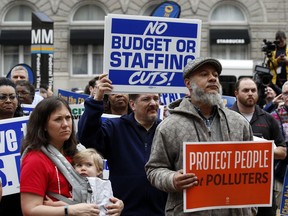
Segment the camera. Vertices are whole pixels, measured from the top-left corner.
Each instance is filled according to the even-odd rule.
[[[257,84],[262,85],[266,87],[267,86],[271,83],[272,79],[273,76],[271,75],[270,70],[268,67],[265,67],[258,65],[255,66],[254,79]]]
[[[273,41],[275,42],[267,41],[267,39],[263,39],[264,45],[261,50],[263,52],[265,52],[265,57],[261,67],[260,65],[258,65],[255,66],[254,75],[254,77],[253,77],[258,86],[259,90],[266,88],[270,83],[271,85],[272,77],[273,77],[270,72],[270,64],[273,64],[271,60],[272,55],[272,51],[275,51],[279,42],[280,41]],[[259,91],[260,93],[263,91]]]
[[[268,41],[265,39],[262,41],[264,42],[264,46],[262,47],[262,51],[265,52],[271,52],[275,50],[276,50],[276,46],[275,42],[276,42],[277,43],[278,41],[274,41],[274,42]]]
[[[262,48],[262,52],[265,52],[267,54],[271,54],[272,51],[276,50],[276,48],[279,43],[279,41],[273,41],[275,42],[268,41],[265,39],[263,40],[264,44]],[[271,56],[266,55],[269,57]]]
[[[265,89],[272,84],[272,77],[273,77],[270,73],[270,69],[267,67],[256,65],[255,67],[254,74],[253,78],[257,86],[258,91],[258,95],[259,99],[257,103],[258,103],[258,105],[262,107],[265,103],[266,92]]]
[[[280,41],[273,41],[275,42],[268,41],[265,39],[263,40],[264,44],[261,50],[263,52],[265,52],[265,56],[262,65],[256,65],[255,68],[253,78],[257,85],[259,98],[258,103],[258,105],[261,105],[265,104],[264,99],[266,97],[266,93],[265,90],[269,85],[273,85],[272,83],[272,79],[273,77],[270,72],[270,67],[274,68],[274,66],[272,60],[272,51],[275,51],[279,42]]]

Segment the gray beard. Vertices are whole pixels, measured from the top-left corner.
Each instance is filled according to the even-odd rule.
[[[222,109],[224,106],[222,99],[222,87],[220,84],[219,93],[205,93],[195,82],[191,82],[190,86],[191,86],[192,91],[191,93],[191,97],[193,97],[193,99],[202,103],[212,106],[219,105]]]

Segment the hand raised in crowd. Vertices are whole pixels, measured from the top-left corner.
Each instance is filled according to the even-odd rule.
[[[279,94],[279,95],[275,97],[272,101],[272,103],[276,105],[277,107],[282,106],[284,102],[282,96],[282,94]]]
[[[102,101],[104,97],[104,94],[112,91],[113,87],[112,86],[112,82],[108,77],[107,78],[108,74],[101,74],[96,82],[96,84],[93,90],[94,99],[98,101]]]
[[[114,197],[110,198],[109,200],[113,203],[106,206],[106,208],[107,210],[106,215],[115,216],[120,216],[122,211],[124,207],[124,205],[123,201]]]
[[[183,190],[193,186],[196,186],[198,184],[198,180],[197,176],[193,173],[183,174],[183,170],[180,170],[176,172],[173,177],[173,182],[174,186],[177,191],[183,191]]]

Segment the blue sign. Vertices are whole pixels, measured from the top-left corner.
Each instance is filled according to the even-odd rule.
[[[222,99],[225,106],[225,107],[229,108],[235,103],[236,99],[236,97],[230,96],[222,95]]]
[[[20,156],[21,138],[25,135],[26,131],[26,126],[28,119],[27,115],[26,117],[22,117],[0,120],[1,129],[0,132],[0,178],[2,183],[3,191],[3,195],[7,195],[17,193],[19,193],[20,180]]]
[[[284,180],[283,184],[282,197],[280,205],[280,215],[283,216],[287,216],[288,214],[288,205],[287,207],[288,199],[288,165],[286,168]]]
[[[81,94],[65,90],[59,89],[58,90],[58,96],[63,98],[70,104],[80,104],[84,103],[85,100],[88,96],[89,98],[89,95],[83,94]]]
[[[183,70],[188,61],[196,58],[200,53],[201,25],[201,20],[185,19],[175,19],[163,17],[152,17],[121,15],[109,14],[105,19],[104,63],[104,68],[113,84],[113,92],[126,93],[187,93],[188,91],[184,84],[183,77]]]

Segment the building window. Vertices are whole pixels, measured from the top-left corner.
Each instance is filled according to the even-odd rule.
[[[233,5],[221,5],[214,10],[211,17],[211,21],[218,21],[225,22],[238,21],[243,22],[245,21],[245,17],[242,12],[239,8]]]
[[[243,44],[238,45],[232,44],[234,45],[228,44],[224,44],[220,45],[216,44],[211,44],[211,56],[218,59],[228,59],[239,60],[243,60],[248,59],[248,56],[247,45],[243,45]]]
[[[93,21],[104,20],[106,14],[102,9],[95,5],[85,5],[78,9],[74,15],[73,20],[76,21],[88,21],[86,20]]]
[[[3,69],[4,74],[1,76],[6,76],[7,74],[14,65],[21,63],[25,63],[29,65],[30,65],[31,61],[31,57],[30,46],[18,45],[20,46],[3,46],[3,53],[4,71]]]
[[[72,25],[76,26],[80,23],[86,22],[85,27],[86,25],[87,29],[83,29],[83,25],[81,29],[73,28],[70,32],[70,41],[72,53],[72,76],[92,76],[103,73],[103,58],[104,36],[104,19],[106,14],[103,9],[95,5],[86,5],[79,8],[75,13],[73,17]],[[91,29],[96,27],[96,25],[97,29]]]
[[[9,10],[6,14],[4,20],[6,22],[31,22],[31,15],[33,11],[31,8],[25,5],[18,5]]]
[[[210,55],[215,58],[221,59],[225,59],[242,60],[249,59],[248,52],[249,54],[249,45],[250,41],[246,18],[241,9],[234,5],[222,4],[213,10],[211,16],[210,21],[211,25],[210,34]]]
[[[1,62],[2,62],[1,67],[2,74],[0,74],[2,76],[6,76],[7,74],[14,65],[21,63],[25,63],[29,65],[31,64],[31,54],[30,50],[31,44],[31,16],[33,9],[28,6],[24,5],[17,5],[8,10],[3,19],[1,26],[9,26],[9,29],[2,28],[0,32],[0,37],[1,57],[2,55]],[[21,26],[21,28],[18,27]]]
[[[96,45],[98,46],[92,45],[76,45],[72,46],[72,59],[73,59],[72,63],[73,71],[73,75],[88,75],[90,76],[103,73],[103,45]]]

